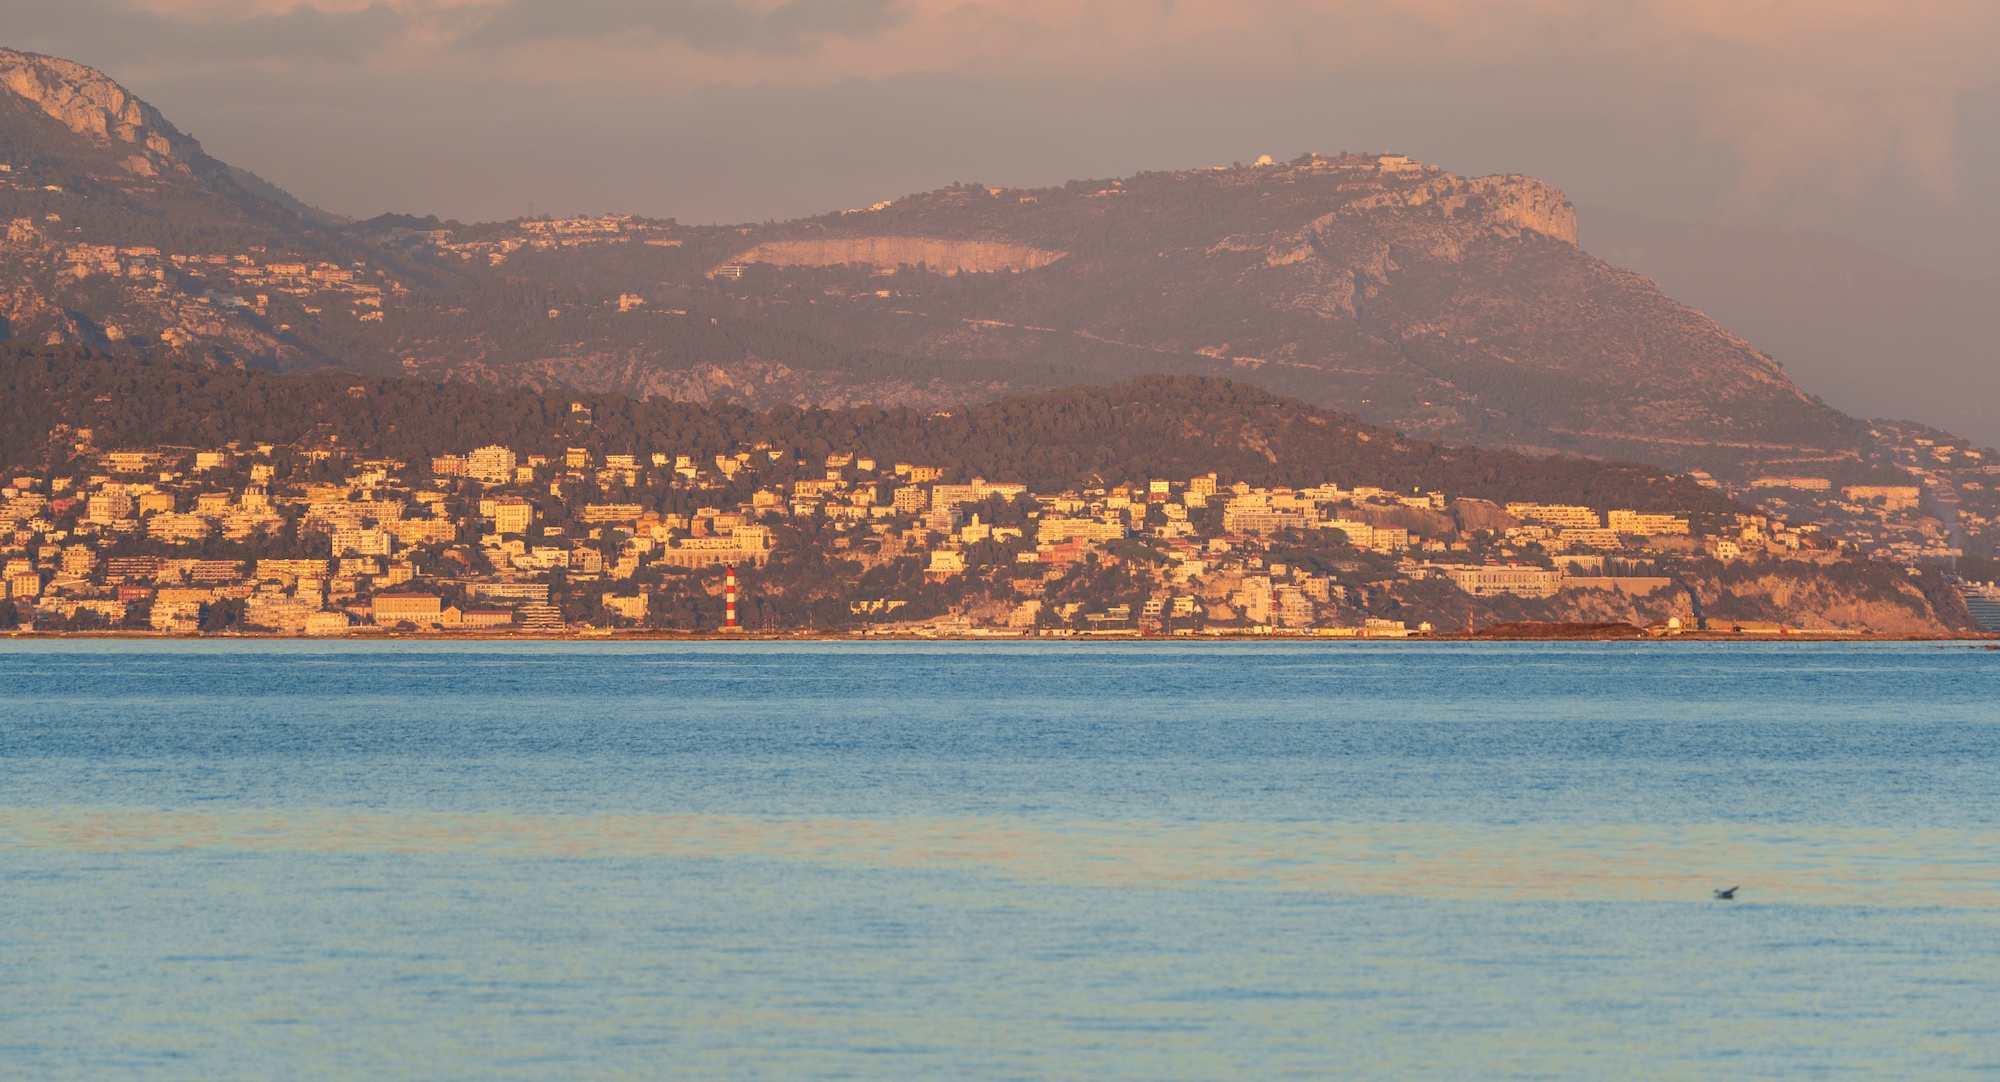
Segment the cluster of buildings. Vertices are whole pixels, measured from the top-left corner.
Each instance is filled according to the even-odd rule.
[[[542,455],[491,445],[412,464],[334,449],[252,445],[98,451],[77,431],[87,467],[51,476],[17,472],[0,492],[0,546],[6,599],[18,622],[41,628],[249,629],[298,634],[349,634],[371,629],[490,632],[672,626],[664,604],[675,597],[719,598],[725,568],[743,573],[747,589],[787,590],[786,578],[756,573],[787,555],[786,538],[813,534],[823,558],[858,568],[844,603],[852,624],[882,630],[941,626],[1019,634],[1244,632],[1397,635],[1424,630],[1373,613],[1368,602],[1395,584],[1437,580],[1475,597],[1547,598],[1567,589],[1652,594],[1671,586],[1655,562],[1675,555],[1732,559],[1823,548],[1812,530],[1753,515],[1693,530],[1689,515],[1564,505],[1498,504],[1368,486],[1259,487],[1203,476],[1037,493],[1018,482],[952,477],[937,467],[839,452],[806,462],[791,450],[760,445],[730,454],[604,452],[577,446]],[[907,589],[858,586],[882,566],[912,568]],[[1091,585],[1116,568],[1117,591]],[[913,615],[922,587],[932,611]]]
[[[360,260],[347,265],[272,255],[260,246],[241,252],[169,253],[153,246],[118,246],[68,242],[64,238],[61,213],[48,213],[41,218],[19,217],[8,222],[6,235],[8,246],[46,252],[58,284],[114,279],[158,300],[175,318],[159,332],[159,340],[171,346],[185,346],[199,338],[225,334],[224,317],[248,311],[269,318],[273,298],[286,298],[306,315],[317,316],[330,309],[359,322],[382,322],[384,295],[403,292],[402,286]],[[117,322],[101,328],[111,342],[127,341],[130,331]],[[277,330],[290,330],[290,324],[279,323]]]
[[[192,631],[225,620],[234,627],[290,633],[345,633],[358,628],[560,631],[573,624],[578,599],[597,589],[593,609],[630,620],[646,617],[647,593],[628,585],[642,562],[662,568],[758,567],[772,554],[772,531],[750,512],[704,508],[687,515],[657,514],[637,502],[564,503],[565,484],[635,488],[643,471],[673,476],[695,492],[727,480],[738,459],[700,470],[686,457],[611,455],[592,463],[588,452],[521,456],[499,446],[434,459],[429,469],[327,449],[299,452],[267,443],[211,449],[155,448],[91,454],[91,468],[69,476],[13,475],[0,492],[0,596],[26,624]],[[89,429],[66,434],[90,451]],[[308,480],[332,472],[341,480]]]
[[[492,266],[503,265],[515,252],[586,248],[638,242],[659,247],[681,247],[684,240],[673,234],[672,227],[623,214],[559,219],[529,218],[498,225],[485,225],[465,232],[444,228],[420,232],[405,231],[406,236],[389,238],[427,247],[436,255]]]
[[[1786,519],[1815,522],[1824,538],[1873,557],[1909,565],[1930,564],[1951,567],[1963,556],[1993,557],[2000,548],[2000,459],[1993,450],[1974,447],[1968,440],[1922,426],[1878,421],[1867,432],[1871,445],[1868,464],[1879,479],[1856,483],[1806,471],[1766,474],[1730,493]]]

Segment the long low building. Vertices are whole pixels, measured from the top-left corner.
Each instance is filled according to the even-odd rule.
[[[762,566],[770,557],[770,530],[762,526],[736,526],[726,536],[690,537],[659,551],[657,562],[672,567],[695,568],[719,565],[746,566]]]
[[[1560,571],[1529,565],[1431,565],[1435,572],[1449,578],[1464,591],[1475,596],[1494,596],[1507,595],[1532,598],[1548,598],[1560,590],[1565,576]]]
[[[931,507],[935,510],[944,510],[966,503],[982,502],[995,495],[1011,500],[1027,492],[1027,485],[1018,483],[990,483],[981,478],[975,478],[972,483],[963,485],[935,484],[931,493]]]
[[[1510,502],[1504,506],[1507,513],[1520,520],[1556,528],[1595,529],[1603,526],[1603,519],[1599,511],[1591,507],[1579,505],[1558,505],[1518,502]]]
[[[405,621],[422,626],[440,622],[442,611],[442,599],[437,595],[417,593],[378,593],[373,597],[372,612],[375,623],[386,626]]]
[[[1090,542],[1098,542],[1121,539],[1129,535],[1129,529],[1121,523],[1109,522],[1091,519],[1056,517],[1044,517],[1037,525],[1037,540],[1044,544],[1059,544],[1070,539],[1079,539]]]
[[[1618,549],[1623,547],[1623,538],[1617,530],[1608,528],[1562,528],[1558,540],[1567,546],[1597,549]]]
[[[594,524],[636,521],[644,512],[644,506],[632,502],[631,504],[595,504],[584,506],[578,516],[580,521]]]
[[[1647,536],[1670,535],[1687,535],[1690,531],[1690,525],[1685,517],[1671,514],[1655,514],[1626,510],[1611,510],[1607,517],[1607,527],[1617,533]]]
[[[769,558],[769,550],[738,548],[704,548],[670,547],[658,551],[656,563],[667,567],[698,568],[721,565],[754,567],[763,565]]]
[[[513,611],[508,609],[470,609],[463,612],[460,619],[460,627],[467,629],[480,629],[511,626],[514,618]]]
[[[549,585],[545,583],[523,582],[474,582],[466,585],[471,596],[483,599],[546,602],[549,598]]]
[[[1320,519],[1314,512],[1303,510],[1285,510],[1257,507],[1239,509],[1226,507],[1223,516],[1223,530],[1227,533],[1248,533],[1269,534],[1288,529],[1308,529],[1319,523]]]

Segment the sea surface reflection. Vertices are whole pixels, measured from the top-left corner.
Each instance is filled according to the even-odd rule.
[[[10,642],[0,651],[0,1076],[44,1078],[1215,1077],[1986,1077],[2000,1062],[2000,656],[1937,644],[569,644]]]

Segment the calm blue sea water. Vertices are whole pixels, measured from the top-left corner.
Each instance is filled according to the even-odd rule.
[[[0,1077],[61,1079],[468,1078],[1957,1078],[2000,1074],[2000,654],[1941,645],[1405,644],[910,645],[71,642],[0,641]]]

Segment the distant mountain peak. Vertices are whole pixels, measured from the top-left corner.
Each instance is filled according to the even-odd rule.
[[[1031,190],[964,184],[807,219],[747,226],[688,226],[627,216],[466,224],[395,216],[350,226],[215,158],[115,81],[80,63],[0,49],[0,224],[0,336],[287,369],[324,362],[432,377],[770,405],[900,404],[931,408],[1082,381],[1112,382],[1151,372],[1235,376],[1428,439],[1665,461],[1733,475],[1770,456],[1790,463],[1855,460],[1852,421],[1813,401],[1752,347],[1641,279],[1579,249],[1575,208],[1556,188],[1527,175],[1463,176],[1396,154],[1307,154],[1288,162],[1083,179]]]
[[[209,161],[198,142],[177,129],[154,108],[98,70],[70,60],[0,48],[0,87],[28,102],[81,136],[103,147],[131,149],[120,163],[135,176],[155,176],[166,170],[189,172],[192,164]]]

